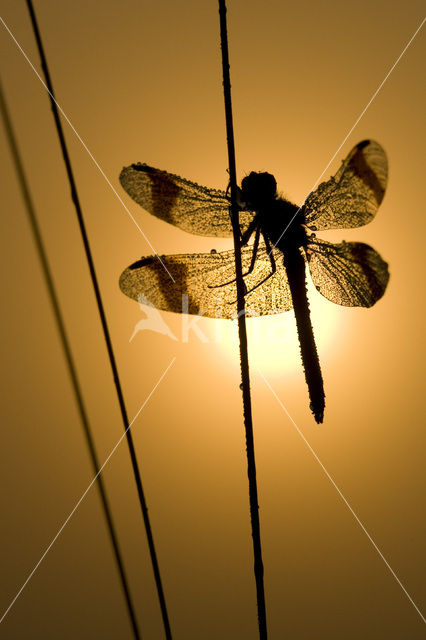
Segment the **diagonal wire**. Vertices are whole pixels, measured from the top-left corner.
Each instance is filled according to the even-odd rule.
[[[333,155],[324,169],[311,188],[310,193],[314,190],[337,155],[351,134],[375,99],[389,77],[394,70],[421,29],[426,20],[426,16],[411,37],[398,57],[395,61],[382,81],[354,123]],[[280,241],[296,217],[303,208],[303,203],[297,210],[292,217],[282,232],[277,241],[272,248],[268,255],[270,254]]]
[[[129,422],[111,339],[93,259],[70,159],[67,147],[56,101],[42,41],[35,14],[32,1],[27,0],[27,4],[49,96],[53,115],[70,187],[72,200],[75,208],[94,291],[115,386],[130,456],[148,544],[152,567],[160,606],[164,629],[167,640],[171,640],[172,638],[164,593],[152,531],[138,463],[131,432],[129,428]]]
[[[264,572],[262,556],[258,498],[251,402],[247,337],[245,317],[245,287],[242,272],[240,229],[238,215],[236,174],[230,79],[226,16],[226,0],[219,0],[220,29],[225,110],[231,197],[231,218],[234,238],[238,320],[240,352],[240,359],[243,399],[243,406],[249,487],[249,498],[254,560],[254,570],[256,587],[258,627],[260,640],[267,640],[267,628],[264,586]]]
[[[110,452],[97,473],[91,481],[65,520],[47,547],[38,561],[5,611],[0,619],[0,623],[2,622],[33,576],[45,558],[80,505],[96,481],[99,475],[103,470],[127,433],[123,433]],[[159,385],[174,362],[176,358],[173,358],[156,383],[142,404],[127,428],[126,432],[131,428],[141,412]]]
[[[56,100],[53,94],[48,87],[17,40],[1,16],[0,15],[0,20],[6,30],[46,90],[62,115],[79,141],[112,191],[123,207],[132,221],[135,225],[145,240],[152,250],[171,280],[175,282],[174,278],[167,268],[160,255],[158,254],[148,238],[138,223],[101,167],[83,140],[62,108]]]
[[[82,395],[72,354],[51,273],[32,201],[20,156],[2,88],[0,82],[0,106],[10,148],[26,208],[46,284],[57,326],[77,404],[94,471],[98,474],[99,465],[89,422]],[[102,477],[98,476],[98,487],[110,536],[125,597],[135,637],[140,638],[127,580],[110,509]]]
[[[0,108],[12,157],[25,204],[29,222],[48,292],[68,370],[93,469],[97,478],[97,484],[107,526],[126,604],[134,636],[137,640],[141,638],[127,578],[104,482],[99,470],[99,462],[89,421],[70,346],[65,327],[64,321],[41,234],[35,210],[20,155],[5,98],[0,80]]]
[[[260,369],[257,367],[259,373],[267,386],[281,407],[285,412],[300,436],[310,451],[337,492],[373,546],[376,551],[387,567],[392,575],[407,597],[410,602],[416,610],[425,624],[426,620],[422,613],[400,580],[367,530],[360,519],[355,512],[333,479],[296,423],[293,419],[273,388]]]

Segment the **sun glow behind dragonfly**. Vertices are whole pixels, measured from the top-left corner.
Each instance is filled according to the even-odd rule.
[[[275,377],[301,372],[300,361],[300,351],[295,316],[291,313],[284,314],[247,318],[247,330],[249,349],[249,359],[251,367],[259,367],[264,374]],[[308,281],[308,293],[310,302],[312,321],[316,328],[315,337],[318,350],[323,358],[328,357],[339,344],[344,334],[339,328],[339,324],[342,319],[339,308],[316,295],[316,290],[312,283]],[[235,365],[237,373],[239,369],[238,332],[237,320],[231,322],[222,320],[212,321],[207,320],[202,323],[201,328],[210,343],[222,352],[224,356]]]
[[[364,225],[372,220],[383,198],[387,181],[387,161],[385,153],[378,143],[367,139],[353,148],[334,177],[319,185],[300,208],[277,195],[275,178],[271,174],[253,172],[243,180],[239,193],[240,201],[241,252],[246,293],[246,308],[248,316],[271,315],[294,309],[304,371],[309,392],[311,409],[317,422],[322,422],[325,402],[322,376],[313,333],[307,295],[306,264],[316,289],[327,299],[342,306],[369,307],[379,300],[385,291],[389,277],[387,266],[376,251],[366,244],[355,242],[330,243],[317,237],[315,232],[331,229],[348,229]],[[235,319],[236,289],[234,271],[234,255],[232,251],[172,255],[143,257],[125,270],[120,277],[120,287],[125,294],[136,300],[142,293],[155,308],[181,313],[200,314],[213,318]],[[228,199],[225,192],[204,187],[144,164],[136,164],[123,169],[120,178],[121,184],[131,197],[153,215],[193,234],[206,236],[227,237],[232,235]],[[187,306],[182,308],[182,296],[187,296]],[[247,244],[254,235],[253,245]]]

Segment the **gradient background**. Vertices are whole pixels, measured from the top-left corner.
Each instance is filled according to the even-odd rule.
[[[255,368],[259,366],[420,609],[425,606],[424,313],[424,69],[425,34],[422,30],[327,171],[327,178],[354,144],[368,136],[380,141],[389,156],[390,174],[387,194],[374,223],[358,230],[324,233],[323,238],[365,241],[375,247],[390,264],[391,280],[385,297],[371,310],[339,308],[312,291],[311,308],[326,390],[325,424],[318,428],[310,413],[292,314],[249,321],[252,392],[268,621],[271,638],[383,639],[424,638],[423,622],[337,493]],[[130,417],[135,414],[173,357],[177,359],[133,427],[174,636],[178,640],[256,639],[257,630],[238,356],[229,323],[205,319],[197,324],[209,340],[204,344],[193,333],[188,344],[151,332],[141,332],[129,343],[135,324],[145,317],[138,305],[120,293],[117,282],[122,269],[151,250],[68,126],[66,132],[108,317]],[[211,187],[225,188],[227,160],[216,1],[40,1],[35,5],[59,103],[160,254],[228,248],[231,243],[191,236],[151,217],[130,200],[117,183],[121,167],[140,160]],[[377,0],[354,3],[229,0],[228,19],[238,176],[255,169],[274,172],[281,190],[294,202],[301,203],[423,18],[421,1],[394,4]],[[2,130],[2,313],[1,580],[1,610],[8,605],[91,480],[92,473],[53,318],[5,138]],[[104,460],[122,433],[116,397],[48,101],[41,84],[3,27],[1,49],[3,82],[70,335],[100,458]],[[131,633],[96,489],[92,489],[0,627],[1,638],[131,638]],[[124,441],[106,467],[105,476],[144,639],[162,639],[162,626],[127,449]],[[24,1],[2,0],[2,16],[38,69],[39,63]],[[162,314],[174,334],[181,336],[181,317]]]

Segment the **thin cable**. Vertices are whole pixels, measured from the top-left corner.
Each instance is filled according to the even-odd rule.
[[[139,640],[141,637],[131,596],[127,578],[104,482],[99,470],[99,464],[91,429],[81,390],[73,357],[51,272],[32,199],[20,155],[6,102],[0,80],[0,107],[8,141],[13,159],[35,244],[49,296],[69,374],[93,469],[97,478],[97,485],[121,583],[134,637]]]
[[[394,578],[422,619],[424,623],[426,623],[426,619],[390,565],[360,519],[357,515],[328,471],[308,441],[282,402],[273,388],[260,369],[257,367],[259,373],[281,407],[285,412],[300,436],[312,454],[335,489],[363,531],[391,573]]]
[[[57,106],[43,45],[34,10],[32,0],[27,0],[27,3],[41,61],[42,68],[48,90],[53,115],[70,186],[72,199],[75,207],[92,283],[94,290],[100,318],[109,358],[127,441],[140,504],[145,528],[151,560],[163,622],[164,629],[167,640],[172,640],[164,593],[160,573],[146,501],[131,432],[128,428],[129,422],[114,353],[94,264],[75,181]]]
[[[97,479],[97,475],[95,475],[68,515],[63,523],[44,551],[7,608],[0,619],[0,623],[2,622],[40,566],[79,507],[92,487],[95,483]],[[143,409],[146,405],[176,359],[177,358],[173,358],[156,383],[148,395],[130,423],[128,429],[131,428]],[[101,473],[121,443],[125,436],[125,431],[116,443],[99,469],[99,473]]]
[[[250,511],[254,558],[254,570],[256,586],[258,623],[260,640],[267,640],[267,634],[266,611],[263,576],[264,572],[263,567],[260,531],[259,510],[257,486],[250,389],[248,352],[245,316],[245,288],[242,273],[242,267],[239,220],[237,201],[237,191],[235,157],[229,64],[225,0],[219,0],[220,29],[223,79],[230,183],[231,201],[231,216],[234,240],[238,319],[243,405],[248,471]]]
[[[65,112],[51,93],[50,95],[55,102],[58,109],[81,144],[108,185],[127,213],[129,217],[137,228],[173,282],[176,282],[168,269],[148,238],[122,199],[104,171],[97,161],[88,147],[77,131]],[[29,58],[1,16],[0,17],[0,21],[29,65],[44,87],[50,94],[48,87],[39,74]]]
[[[380,91],[391,74],[404,55],[407,50],[419,32],[426,20],[426,18],[424,18],[388,72],[354,123],[320,175],[312,186],[309,193],[312,193],[331,164],[353,131],[377,96]],[[275,248],[290,226],[295,218],[302,209],[304,205],[301,205],[294,214],[289,222],[286,226],[278,239],[269,252],[269,256],[274,248]]]

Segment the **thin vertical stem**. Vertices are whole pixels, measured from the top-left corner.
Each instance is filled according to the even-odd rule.
[[[56,101],[45,54],[32,2],[31,0],[26,0],[37,44],[50,101],[57,132],[69,182],[72,200],[74,204],[96,300],[113,377],[129,451],[141,509],[157,591],[163,622],[164,629],[167,640],[172,640],[171,632],[163,589],[146,500],[144,494],[140,472],[125,404],[114,353],[95,268],[72,168],[70,159]]]
[[[265,597],[264,593],[263,570],[260,530],[258,496],[257,488],[251,403],[247,339],[245,316],[245,290],[242,272],[242,267],[239,220],[237,201],[236,169],[231,96],[226,16],[226,5],[225,0],[219,0],[220,29],[221,39],[222,63],[227,139],[231,200],[231,216],[234,240],[238,320],[244,419],[246,439],[246,447],[248,470],[250,510],[254,557],[254,570],[256,586],[259,635],[260,640],[267,640],[267,635]]]
[[[137,640],[141,638],[122,557],[103,478],[99,471],[100,468],[93,437],[70,345],[66,331],[64,321],[41,234],[35,210],[20,155],[0,81],[0,107],[10,148],[33,236],[51,304],[66,362],[92,465],[93,470],[97,479],[97,485],[111,542],[134,637]]]

